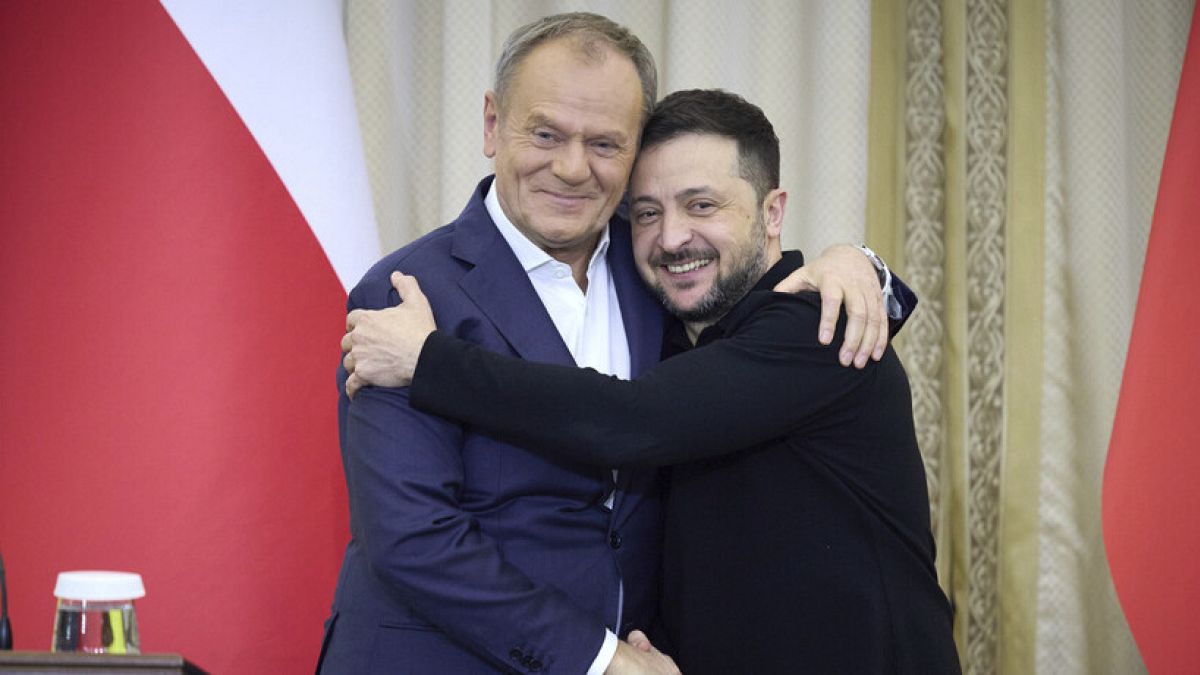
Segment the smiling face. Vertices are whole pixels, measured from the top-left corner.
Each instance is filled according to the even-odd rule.
[[[492,91],[485,96],[484,125],[484,153],[495,160],[495,188],[505,214],[524,235],[561,262],[585,264],[599,236],[622,197],[636,152],[642,112],[642,89],[633,61],[605,46],[593,55],[583,53],[572,39],[565,38],[541,44],[526,56],[500,102]]]
[[[643,150],[631,179],[631,217],[633,224],[633,247],[640,274],[670,311],[686,323],[693,340],[702,329],[718,320],[756,284],[769,267],[781,258],[779,239],[786,194],[778,189],[770,191],[760,204],[752,184],[740,175],[736,141],[712,134],[684,134]]]

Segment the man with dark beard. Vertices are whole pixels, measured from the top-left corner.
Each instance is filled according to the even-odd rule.
[[[629,382],[588,370],[525,362],[494,354],[435,330],[428,306],[412,277],[396,278],[407,333],[392,347],[414,407],[454,419],[552,457],[618,467],[673,465],[667,503],[662,610],[667,646],[685,673],[958,673],[948,602],[937,582],[923,466],[915,440],[908,381],[893,349],[863,370],[842,368],[835,351],[811,339],[821,315],[817,296],[775,294],[772,286],[803,263],[799,252],[782,252],[780,234],[787,194],[779,188],[778,139],[761,110],[731,93],[687,90],[664,98],[647,124],[629,188],[634,256],[639,272],[678,320],[667,333],[664,362]]]

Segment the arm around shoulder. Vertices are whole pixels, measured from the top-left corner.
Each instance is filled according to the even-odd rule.
[[[819,311],[803,299],[775,295],[731,336],[664,361],[633,381],[625,381],[584,369],[526,362],[491,353],[437,331],[429,337],[421,353],[411,391],[415,407],[463,421],[545,454],[601,466],[655,466],[703,459],[754,446],[811,421],[818,412],[858,385],[863,373],[838,366],[836,351],[815,341]],[[796,338],[812,332],[809,341]]]

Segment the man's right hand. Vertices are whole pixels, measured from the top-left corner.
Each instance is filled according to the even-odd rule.
[[[680,671],[672,659],[655,648],[641,631],[634,631],[629,634],[628,641],[619,641],[617,650],[604,675],[623,675],[627,674],[640,675],[681,675]]]
[[[410,384],[420,352],[427,337],[436,327],[431,309],[415,278],[393,271],[391,281],[403,301],[397,306],[379,310],[354,310],[347,315],[347,331],[340,344],[346,353],[343,359],[343,366],[349,374],[346,384],[347,395],[352,399],[358,389],[364,386],[398,387]]]

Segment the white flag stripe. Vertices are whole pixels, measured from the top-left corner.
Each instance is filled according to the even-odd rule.
[[[161,0],[164,7],[203,62],[266,155],[314,233],[344,288],[349,289],[381,253],[354,100],[343,29],[343,8],[340,0]]]

